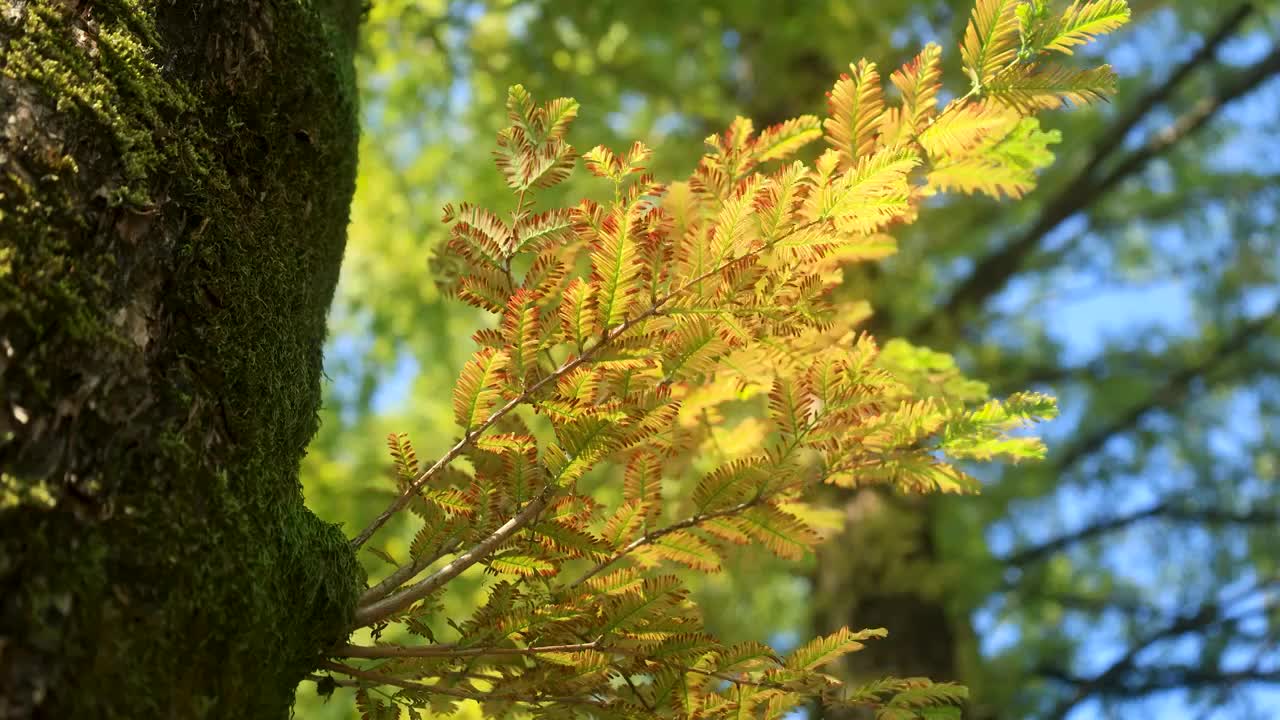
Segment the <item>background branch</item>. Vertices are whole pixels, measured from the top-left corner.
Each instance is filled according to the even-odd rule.
[[[1095,203],[1123,179],[1143,169],[1148,163],[1202,128],[1228,103],[1250,92],[1268,78],[1280,71],[1280,47],[1249,68],[1230,77],[1216,93],[1203,98],[1172,124],[1153,136],[1143,147],[1127,155],[1107,174],[1099,174],[1111,154],[1119,149],[1126,134],[1159,104],[1166,100],[1195,69],[1211,60],[1220,46],[1252,11],[1252,3],[1234,11],[1195,55],[1119,120],[1101,133],[1088,162],[1046,205],[1033,225],[1003,247],[978,262],[975,268],[934,311],[907,332],[907,337],[919,342],[936,336],[948,322],[963,316],[969,309],[977,307],[1002,290],[1033,253],[1047,234],[1070,217]]]

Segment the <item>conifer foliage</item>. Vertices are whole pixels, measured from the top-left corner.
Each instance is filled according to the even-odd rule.
[[[954,717],[964,689],[919,678],[887,678],[863,687],[845,687],[823,668],[885,634],[885,629],[843,630],[783,654],[756,642],[725,644],[706,633],[680,579],[682,571],[716,572],[731,547],[756,544],[786,559],[802,558],[823,537],[804,491],[822,482],[847,487],[886,485],[904,492],[971,492],[976,484],[950,461],[1035,458],[1044,451],[1036,440],[1010,432],[1054,413],[1053,399],[1030,393],[976,403],[943,393],[939,379],[910,376],[881,361],[876,341],[855,329],[865,312],[833,295],[843,264],[873,260],[893,251],[892,226],[913,221],[922,199],[943,190],[1017,197],[1029,190],[1057,135],[1042,131],[1032,112],[1102,98],[1115,84],[1110,68],[1077,69],[1048,62],[1128,19],[1122,0],[1077,1],[1057,15],[1043,1],[979,0],[960,49],[971,89],[939,109],[942,51],[933,44],[888,77],[899,96],[890,101],[875,63],[861,60],[829,92],[829,117],[802,116],[759,132],[744,117],[707,141],[708,151],[689,179],[662,184],[644,171],[652,150],[639,142],[620,152],[597,146],[580,157],[610,199],[543,208],[541,191],[565,181],[580,159],[566,138],[579,106],[567,98],[539,104],[519,85],[508,92],[509,126],[499,134],[496,163],[512,193],[512,209],[503,213],[467,204],[444,208],[452,235],[441,256],[444,286],[463,301],[494,314],[452,391],[459,436],[450,449],[424,467],[404,434],[388,438],[399,497],[352,542],[359,548],[395,514],[408,510],[421,522],[408,558],[365,592],[355,625],[373,629],[374,644],[342,646],[325,665],[337,682],[357,686],[361,711],[371,718],[444,711],[463,699],[477,699],[494,718],[517,712],[539,717],[777,718],[812,698],[869,707],[885,718]],[[443,620],[439,609],[452,581],[466,571],[488,573],[487,601],[469,618]],[[726,450],[709,442],[719,427],[748,440]],[[830,146],[809,165],[795,155],[823,137]],[[393,625],[419,642],[382,642]],[[599,481],[621,475],[620,487],[598,489]]]

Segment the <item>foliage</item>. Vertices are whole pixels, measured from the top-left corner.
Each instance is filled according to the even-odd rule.
[[[429,644],[347,646],[341,656],[377,660],[374,666],[326,663],[357,686],[363,712],[375,717],[400,705],[444,710],[460,699],[476,699],[495,716],[517,708],[551,718],[586,710],[593,716],[777,717],[809,697],[878,708],[882,717],[924,717],[964,696],[958,687],[915,679],[850,690],[820,668],[884,632],[839,630],[784,655],[757,643],[725,644],[706,633],[675,569],[715,572],[732,546],[758,543],[783,558],[802,557],[822,537],[802,496],[813,485],[884,486],[907,492],[969,492],[975,483],[944,458],[1038,457],[1039,442],[1006,434],[1015,427],[1054,414],[1052,400],[1029,392],[975,407],[916,390],[880,363],[875,341],[851,328],[856,309],[832,296],[845,265],[882,257],[894,247],[886,230],[915,220],[921,201],[945,189],[1015,195],[1027,191],[1055,136],[1040,131],[1032,112],[1108,92],[1109,70],[1070,75],[1035,61],[1073,44],[1052,40],[1033,52],[1010,52],[1012,37],[1056,37],[1044,12],[1014,24],[1015,4],[982,1],[975,11],[962,53],[974,83],[969,92],[938,109],[941,55],[934,45],[891,76],[901,101],[885,101],[875,64],[861,61],[831,89],[829,118],[802,116],[757,133],[744,117],[707,142],[709,150],[688,180],[662,186],[644,171],[652,151],[639,141],[620,154],[599,146],[582,156],[589,172],[606,181],[612,197],[544,210],[546,192],[568,178],[577,157],[565,137],[579,107],[566,98],[538,105],[520,85],[511,88],[496,158],[515,205],[507,217],[473,204],[445,207],[451,236],[437,264],[444,288],[498,321],[473,335],[479,348],[465,364],[452,395],[461,438],[424,470],[406,436],[389,437],[399,498],[352,542],[358,547],[402,509],[422,520],[407,560],[364,594],[356,618],[377,637],[394,622]],[[759,437],[761,449],[721,460],[684,489],[668,471],[694,462],[702,444],[677,421],[692,406]],[[472,567],[496,577],[482,606],[465,622],[448,621],[453,642],[435,641],[440,604],[451,583]],[[600,466],[626,467],[622,498],[607,508],[590,495],[592,473]],[[790,158],[821,135],[832,146],[810,164]],[[1076,7],[1052,23],[1103,33],[1106,24],[1075,24]],[[399,687],[387,706],[367,689]]]

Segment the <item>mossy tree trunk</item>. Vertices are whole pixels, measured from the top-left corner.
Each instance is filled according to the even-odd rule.
[[[340,265],[353,183],[357,130],[352,57],[360,0],[7,0],[0,4],[0,718],[284,718],[296,684],[346,631],[362,577],[342,533],[305,510],[297,477],[298,463],[316,426],[325,317]]]

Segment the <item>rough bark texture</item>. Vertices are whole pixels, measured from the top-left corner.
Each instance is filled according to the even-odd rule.
[[[5,0],[0,15],[0,718],[279,718],[287,716],[295,686],[329,645],[344,637],[363,578],[339,528],[320,522],[303,506],[296,468],[316,425],[325,318],[341,260],[354,174],[357,130],[351,56],[361,7],[355,0]]]

